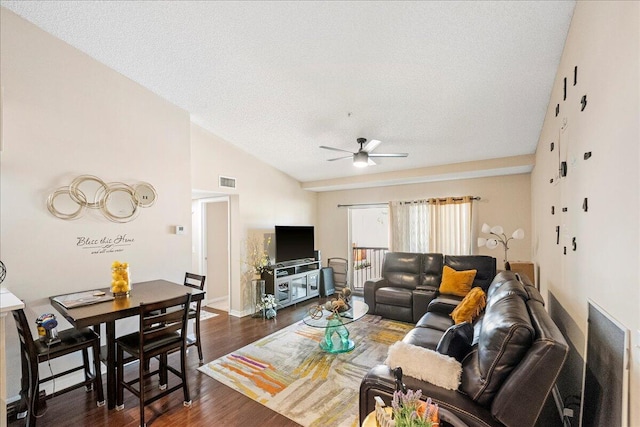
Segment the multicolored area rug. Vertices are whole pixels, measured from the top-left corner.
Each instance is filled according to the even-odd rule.
[[[198,369],[202,372],[258,402],[306,427],[342,426],[347,427],[358,426],[358,403],[360,382],[368,370],[386,359],[388,347],[403,337],[413,326],[409,324],[383,319],[378,316],[368,315],[346,326],[357,346],[349,353],[327,354],[318,347],[324,335],[324,329],[310,327],[301,322],[294,324],[205,365]]]

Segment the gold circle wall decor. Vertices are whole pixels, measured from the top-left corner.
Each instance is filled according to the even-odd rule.
[[[83,215],[86,209],[86,200],[82,201],[79,203],[74,200],[71,196],[68,187],[61,187],[56,190],[48,196],[47,202],[47,206],[50,213],[55,216],[61,219],[67,220],[71,220],[79,218]],[[59,210],[55,207],[55,201],[58,197],[64,195],[68,196],[71,201],[76,203],[78,206],[77,210],[69,213],[63,212]]]
[[[65,220],[72,220],[80,218],[86,212],[87,208],[100,211],[104,217],[110,221],[118,223],[125,223],[134,220],[139,214],[141,208],[151,207],[156,201],[158,196],[154,187],[146,182],[141,182],[132,186],[121,182],[115,182],[107,183],[97,177],[90,175],[80,175],[72,181],[68,187],[60,187],[48,196],[47,207],[50,213],[58,218]],[[56,199],[59,199],[58,205],[62,204],[60,197],[67,196],[70,202],[77,205],[77,209],[69,211],[56,206]]]
[[[106,190],[107,184],[99,178],[91,175],[81,175],[74,179],[69,186],[69,193],[72,200],[79,204],[85,204],[87,208],[95,209],[99,208],[99,200],[97,200],[97,193],[102,190]],[[93,183],[98,185],[98,189],[94,190],[95,196],[93,197],[94,201],[90,203],[86,193],[92,188],[86,188],[84,192],[80,189],[80,185]]]
[[[151,184],[145,182],[141,182],[133,186],[134,191],[134,195],[137,202],[138,206],[146,208],[152,206],[155,202],[157,198],[157,192]]]
[[[110,183],[106,190],[101,194],[99,207],[103,214],[109,221],[122,223],[128,222],[136,218],[139,212],[138,205],[134,189],[130,186],[124,183],[116,182],[118,183]]]

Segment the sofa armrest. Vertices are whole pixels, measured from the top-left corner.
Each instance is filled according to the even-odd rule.
[[[427,311],[429,305],[432,300],[436,297],[437,293],[437,288],[425,286],[421,286],[413,291],[412,296],[413,296],[412,300],[413,308],[412,306],[413,322],[417,323],[420,319]]]
[[[532,425],[536,422],[565,362],[569,352],[569,347],[564,337],[540,302],[531,300],[527,303],[531,318],[536,331],[536,339],[524,358],[509,376],[492,402],[491,411],[495,418],[508,426]],[[524,406],[519,402],[528,402]]]
[[[429,397],[442,408],[452,413],[457,419],[452,418],[445,420],[455,427],[477,426],[486,427],[502,427],[502,425],[493,419],[490,412],[485,408],[478,405],[461,392],[454,390],[447,390],[409,376],[404,375],[403,382],[407,388],[413,390],[422,390],[422,394],[425,400]],[[385,365],[378,365],[370,370],[360,383],[359,410],[361,424],[367,414],[375,409],[375,396],[380,396],[387,404],[391,402],[395,388],[395,379],[389,367]]]
[[[365,302],[369,307],[368,313],[375,314],[375,294],[377,290],[382,287],[388,286],[387,280],[383,278],[374,278],[376,279],[367,280],[364,284],[364,298]]]
[[[440,294],[429,303],[427,311],[430,312],[435,312],[449,315],[457,306],[461,302],[463,298],[453,295],[444,294]]]

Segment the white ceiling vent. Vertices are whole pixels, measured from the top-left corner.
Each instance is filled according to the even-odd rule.
[[[219,187],[224,188],[230,188],[235,189],[236,187],[236,178],[229,177],[219,176]]]

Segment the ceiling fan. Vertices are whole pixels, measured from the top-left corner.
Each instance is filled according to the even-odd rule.
[[[328,161],[332,161],[350,158],[353,158],[353,164],[357,167],[365,167],[369,165],[373,165],[377,164],[370,158],[383,157],[407,157],[409,153],[372,153],[372,151],[380,145],[382,141],[376,140],[371,140],[367,142],[367,138],[358,138],[357,143],[361,145],[357,152],[353,152],[337,148],[325,146],[320,146],[320,148],[336,151],[351,153],[350,155],[336,158],[328,159]]]

